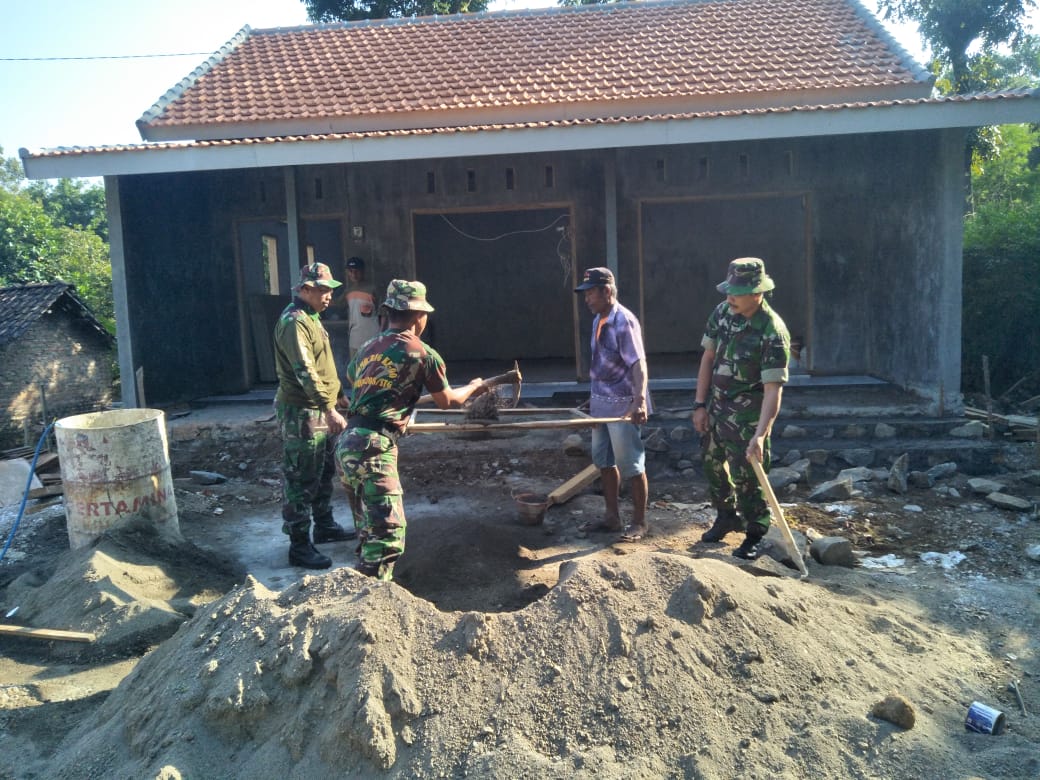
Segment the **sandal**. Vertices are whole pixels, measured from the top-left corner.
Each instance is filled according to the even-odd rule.
[[[578,526],[578,530],[585,533],[596,532],[617,532],[622,530],[621,524],[613,525],[604,520],[599,520],[588,520],[582,523]]]
[[[625,542],[635,542],[639,541],[648,534],[648,527],[631,524],[624,529],[624,532],[618,541]]]

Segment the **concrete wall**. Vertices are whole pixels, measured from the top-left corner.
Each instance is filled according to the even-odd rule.
[[[0,375],[0,447],[8,448],[25,445],[25,430],[27,423],[30,436],[29,445],[34,447],[42,429],[45,402],[47,422],[66,416],[103,410],[112,403],[114,352],[95,331],[80,325],[59,311],[43,316],[15,341],[0,347],[0,363],[4,367]]]
[[[809,347],[802,363],[819,374],[871,374],[915,390],[958,398],[960,332],[960,132],[922,132],[513,156],[137,177],[121,179],[132,317],[149,399],[162,400],[244,390],[262,376],[256,344],[269,337],[270,317],[289,296],[269,304],[265,320],[250,315],[248,296],[256,287],[259,231],[279,235],[283,291],[294,281],[300,258],[290,257],[292,231],[286,229],[287,202],[298,203],[301,248],[311,244],[341,279],[345,258],[363,256],[378,290],[394,277],[422,278],[437,309],[429,338],[449,361],[520,358],[561,358],[582,375],[590,317],[570,288],[584,267],[608,264],[615,237],[606,235],[611,214],[604,193],[616,192],[618,278],[621,301],[642,316],[650,355],[696,354],[707,314],[722,297],[715,289],[733,256],[761,255],[778,284],[772,303]]]

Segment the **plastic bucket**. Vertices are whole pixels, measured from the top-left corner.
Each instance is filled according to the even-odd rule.
[[[164,412],[152,409],[126,409],[71,416],[59,420],[54,427],[64,492],[68,533],[72,549],[90,545],[106,531],[119,525],[137,523],[149,526],[165,537],[180,539],[177,510],[169,460]]]
[[[513,496],[521,523],[528,525],[538,525],[542,523],[548,506],[548,496],[540,493],[520,493]]]

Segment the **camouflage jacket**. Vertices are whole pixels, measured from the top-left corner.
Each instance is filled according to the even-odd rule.
[[[316,312],[301,300],[295,299],[283,311],[274,329],[274,350],[278,387],[275,401],[303,408],[315,408],[326,411],[334,408],[341,386],[337,374],[329,338]]]
[[[345,377],[347,393],[350,398],[348,416],[358,416],[380,421],[400,431],[405,425],[424,389],[430,392],[439,392],[450,387],[446,375],[445,363],[439,354],[410,331],[388,330],[366,343],[347,367]]]
[[[733,438],[747,438],[749,426],[753,430],[757,424],[764,394],[764,383],[787,383],[790,354],[790,338],[786,325],[777,313],[763,300],[761,307],[750,319],[730,313],[728,304],[722,301],[710,315],[702,344],[703,349],[715,351],[708,411],[717,425],[727,422],[738,429],[733,431]]]

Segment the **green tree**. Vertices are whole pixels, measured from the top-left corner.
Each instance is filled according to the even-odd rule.
[[[983,52],[992,52],[1005,43],[1013,48],[1025,37],[1024,19],[1028,11],[1036,7],[1036,0],[879,0],[878,7],[885,19],[916,23],[921,37],[930,47],[936,69],[949,68],[951,73],[949,88],[955,94],[965,94],[976,90],[972,68],[973,56],[968,53],[978,46]]]
[[[1040,129],[1035,125],[1008,125],[993,128],[995,153],[986,159],[977,159],[973,171],[973,201],[976,209],[991,204],[1001,209],[1033,201],[1040,201]]]
[[[104,187],[81,180],[64,178],[51,185],[41,181],[34,182],[28,186],[28,192],[42,203],[46,212],[57,222],[71,228],[94,231],[103,241],[108,241],[108,228]]]
[[[15,160],[4,160],[0,182],[0,286],[23,283],[41,283],[64,281],[76,286],[79,295],[103,324],[114,334],[115,323],[108,246],[99,234],[104,210],[98,210],[97,187],[90,187],[71,180],[52,186],[25,185],[23,178],[12,175],[18,165]]]
[[[368,19],[401,18],[416,16],[442,15],[479,12],[487,10],[488,0],[304,0],[309,19],[317,23],[326,23],[338,21],[352,21]]]
[[[966,219],[965,228],[962,340],[963,367],[962,386],[966,392],[983,390],[981,364],[983,355],[989,356],[992,394],[998,397],[1021,379],[1030,394],[1035,394],[1040,381],[1036,356],[1040,353],[1040,260],[1040,202],[1033,199],[1010,206],[996,202],[985,203]]]

